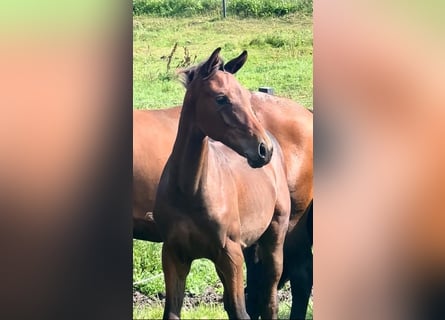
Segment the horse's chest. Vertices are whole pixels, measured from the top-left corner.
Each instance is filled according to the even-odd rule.
[[[182,247],[186,250],[192,249],[194,258],[206,257],[217,248],[221,248],[224,244],[226,232],[227,218],[226,212],[222,208],[215,204],[210,205],[201,203],[199,200],[188,202],[181,201],[180,197],[170,204],[174,207],[175,215],[175,221],[170,221],[170,234],[174,236],[176,244]]]

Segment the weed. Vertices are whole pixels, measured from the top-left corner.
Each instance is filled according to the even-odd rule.
[[[272,36],[267,36],[265,40],[265,42],[275,48],[278,48],[283,47],[286,45],[288,45],[288,40],[284,39],[283,38],[279,36],[274,35]]]

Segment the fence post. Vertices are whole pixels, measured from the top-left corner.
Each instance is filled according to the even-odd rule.
[[[274,89],[271,87],[259,87],[258,91],[259,90],[261,92],[268,93],[266,94],[274,95]]]
[[[226,0],[222,0],[222,4],[223,8],[222,7],[223,18],[226,18]]]

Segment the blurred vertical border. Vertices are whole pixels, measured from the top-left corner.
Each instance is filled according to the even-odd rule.
[[[333,319],[445,319],[445,309],[445,90],[443,77],[445,70],[444,3],[437,1],[321,1],[314,1],[314,91],[315,129],[314,273],[314,318],[318,320]]]
[[[0,259],[0,319],[128,319],[132,318],[131,201],[132,141],[132,7],[131,1],[3,1],[0,5]]]

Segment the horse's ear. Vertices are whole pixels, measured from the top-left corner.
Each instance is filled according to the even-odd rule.
[[[232,74],[234,74],[245,64],[248,55],[246,50],[244,50],[239,56],[231,60],[224,66],[224,70]]]
[[[211,56],[209,58],[200,68],[200,73],[203,78],[207,78],[213,74],[219,68],[222,63],[222,62],[219,55],[221,49],[220,47],[216,49],[215,49]]]

